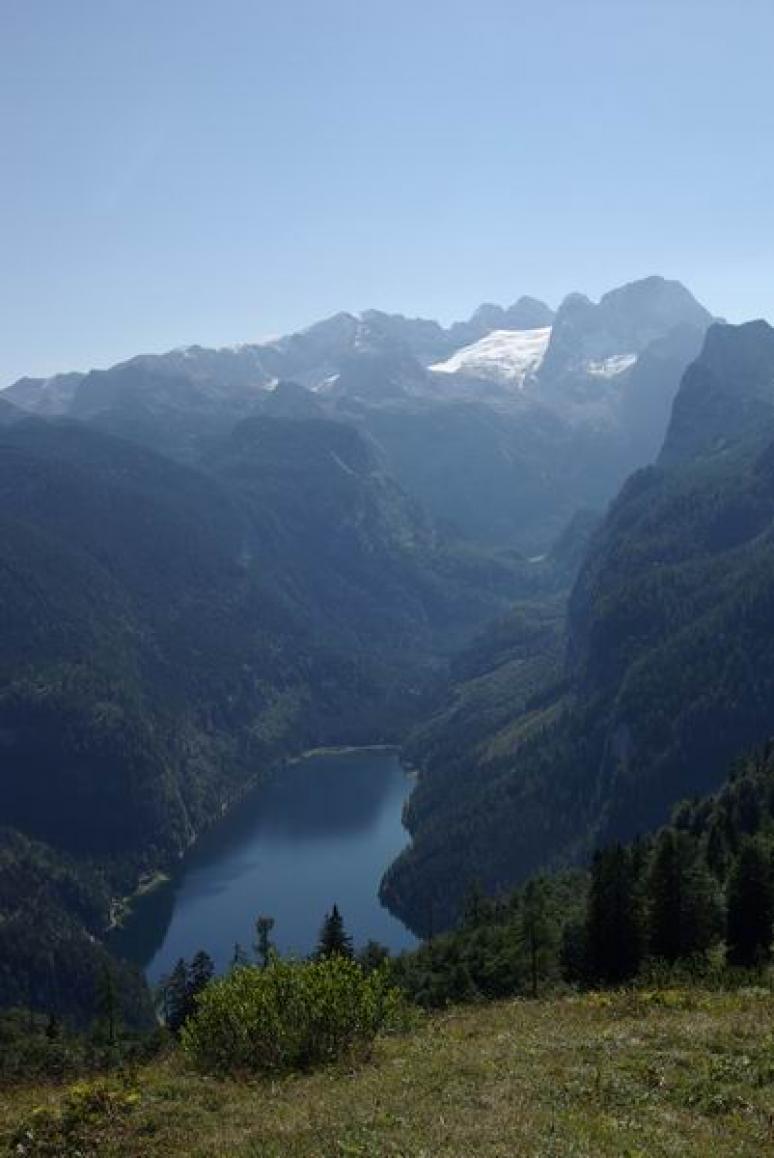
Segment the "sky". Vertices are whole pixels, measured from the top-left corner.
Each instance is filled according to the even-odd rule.
[[[448,321],[468,315],[484,299],[507,304],[526,292],[556,304],[570,290],[597,297],[611,287],[654,272],[681,279],[712,311],[733,321],[774,316],[774,0],[356,0],[0,0],[0,386],[24,375],[104,366],[131,355],[189,344],[220,345],[257,340],[301,327],[337,311],[376,308]]]

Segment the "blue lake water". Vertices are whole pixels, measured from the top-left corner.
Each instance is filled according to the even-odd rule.
[[[357,947],[372,938],[398,951],[416,944],[413,935],[379,903],[378,888],[382,873],[409,840],[400,816],[412,785],[394,751],[361,750],[352,752],[312,756],[286,767],[243,799],[230,814],[204,834],[171,881],[138,899],[128,923],[114,935],[113,948],[144,967],[152,983],[169,971],[181,956],[190,959],[198,949],[207,949],[220,970],[231,961],[236,941],[248,949],[253,945],[255,916],[266,913],[276,919],[272,938],[280,952],[304,955],[313,950],[324,915],[336,902]]]

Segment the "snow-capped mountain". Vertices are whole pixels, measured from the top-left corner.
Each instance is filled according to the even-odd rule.
[[[536,299],[522,298],[506,309],[486,303],[467,320],[444,327],[436,321],[370,310],[360,314],[340,313],[286,337],[224,349],[189,346],[158,355],[141,355],[106,370],[18,381],[3,394],[8,421],[31,413],[46,418],[66,417],[142,443],[176,459],[195,464],[240,421],[257,416],[292,422],[331,420],[358,428],[375,450],[377,462],[449,529],[473,539],[516,547],[532,555],[544,550],[578,507],[603,508],[628,473],[656,457],[682,373],[696,355],[712,317],[681,284],[653,276],[608,292],[596,303],[577,293],[565,298],[556,313]]]
[[[494,330],[480,340],[458,350],[451,357],[428,368],[435,373],[452,374],[459,373],[478,378],[489,379],[521,388],[528,374],[535,372],[542,362],[551,337],[551,326],[537,329],[521,330]]]

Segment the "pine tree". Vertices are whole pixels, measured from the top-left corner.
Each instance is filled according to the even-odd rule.
[[[353,956],[352,940],[346,932],[343,920],[336,904],[334,904],[331,912],[326,915],[321,930],[316,953],[317,958],[322,958],[337,955],[349,957]]]
[[[96,1004],[98,1021],[104,1029],[107,1040],[110,1045],[115,1044],[118,1013],[118,1003],[115,976],[112,968],[106,964],[99,975],[96,996]]]
[[[710,828],[706,840],[706,858],[709,869],[718,882],[723,882],[728,875],[729,863],[729,850],[722,826],[719,821],[714,820]]]
[[[727,902],[727,958],[731,964],[751,968],[769,958],[772,940],[772,923],[774,919],[774,893],[771,868],[768,856],[759,841],[749,838],[743,842],[729,880]]]
[[[245,949],[239,942],[235,942],[230,966],[232,970],[238,968],[244,967],[250,965],[250,959]]]
[[[169,1029],[176,1034],[182,1029],[188,1014],[188,1003],[189,973],[186,961],[181,957],[167,979],[165,1000],[166,1014],[166,1022]]]
[[[256,921],[256,938],[255,951],[258,962],[263,969],[268,966],[274,947],[270,939],[270,934],[275,924],[274,918],[264,915],[260,915]]]
[[[670,962],[706,951],[720,932],[720,913],[715,889],[705,863],[699,854],[699,844],[686,833],[667,828],[659,836],[647,880],[647,893],[649,920],[649,948],[653,955]]]
[[[211,957],[204,951],[200,949],[192,959],[188,977],[187,1002],[187,1009],[186,1016],[190,1016],[195,1008],[195,998],[207,987],[214,975],[214,964]]]
[[[471,929],[485,922],[491,914],[491,905],[480,882],[477,878],[469,885],[462,902],[462,913],[461,922],[462,926]]]
[[[595,854],[592,866],[590,891],[588,902],[585,937],[591,980],[615,984],[635,977],[641,963],[643,947],[643,928],[640,890],[636,863],[631,851],[617,844]]]
[[[374,940],[370,940],[357,952],[357,960],[361,967],[365,973],[371,973],[386,963],[390,957],[390,951],[388,947]]]
[[[548,919],[544,886],[540,880],[530,880],[525,887],[522,898],[520,921],[520,936],[527,954],[532,998],[537,998],[539,977],[544,972],[546,951],[549,947],[551,930]]]
[[[568,922],[563,926],[560,949],[560,966],[562,978],[570,984],[578,984],[586,980],[589,972],[587,942],[586,943],[587,931],[584,922],[576,919]]]

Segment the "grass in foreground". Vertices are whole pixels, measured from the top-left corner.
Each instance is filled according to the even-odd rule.
[[[595,994],[536,1002],[515,1001],[460,1009],[428,1019],[410,1035],[380,1040],[370,1061],[356,1069],[335,1068],[269,1082],[218,1081],[185,1071],[177,1054],[148,1066],[117,1088],[116,1100],[95,1112],[84,1154],[141,1158],[157,1156],[376,1155],[589,1155],[774,1155],[774,995],[761,989],[728,994],[673,990],[653,993]],[[35,1107],[62,1108],[66,1089],[17,1088],[0,1095],[0,1137],[6,1152],[19,1122],[35,1123]],[[16,1153],[69,1153],[73,1150],[21,1150]]]

